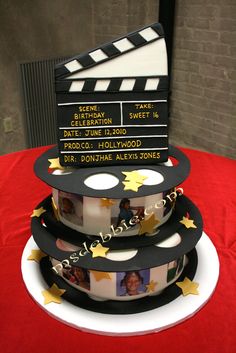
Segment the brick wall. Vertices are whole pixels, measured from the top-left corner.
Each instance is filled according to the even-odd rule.
[[[212,152],[235,158],[236,154],[236,120],[235,116],[236,90],[236,0],[176,0],[176,14],[174,52],[172,74],[171,116],[170,142],[177,145],[187,146]],[[18,68],[20,62],[35,61],[52,57],[59,57],[72,55],[87,50],[125,34],[140,27],[158,20],[158,0],[71,0],[66,6],[63,0],[46,3],[41,0],[37,0],[33,3],[29,0],[24,0],[24,7],[16,0],[7,0],[0,5],[0,19],[1,33],[0,50],[2,54],[0,61],[0,80],[2,84],[0,108],[0,154],[11,152],[25,147],[22,107],[20,96],[20,81]],[[13,117],[14,131],[7,134],[3,132],[2,118],[8,116]]]
[[[17,0],[7,0],[0,3],[0,83],[1,87],[0,114],[0,155],[22,149],[26,147],[24,132],[24,114],[21,100],[19,67],[20,63],[75,55],[93,48],[147,24],[157,21],[158,17],[158,1],[154,0],[72,0],[68,2],[61,0],[46,2],[42,0],[26,0],[22,3]],[[11,117],[13,122],[13,131],[5,133],[3,127],[3,117]]]
[[[110,41],[120,36],[126,35],[129,32],[136,30],[141,27],[149,24],[158,21],[158,1],[152,0],[131,0],[114,0],[107,2],[107,0],[98,0],[100,1],[93,0],[92,11],[94,35],[94,40],[97,45]]]
[[[177,0],[175,33],[172,81],[170,141],[174,144],[200,149],[234,158],[236,158],[236,80],[236,61],[235,57],[236,49],[236,0],[230,0],[197,0]]]
[[[0,101],[0,154],[4,154],[23,149],[26,147],[26,139],[24,131],[24,111],[22,101],[19,63],[31,62],[60,57],[65,57],[87,49],[88,47],[93,45],[93,39],[91,33],[90,19],[89,14],[91,11],[91,1],[85,0],[72,0],[68,2],[61,0],[54,1],[30,0],[19,1],[17,0],[0,1],[0,90],[1,94]],[[12,120],[13,130],[10,132],[4,132],[4,126],[3,119],[9,116]],[[42,117],[42,125],[44,120]]]

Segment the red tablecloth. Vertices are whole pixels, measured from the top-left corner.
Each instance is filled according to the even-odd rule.
[[[11,352],[78,352],[101,353],[146,352],[192,352],[231,353],[236,351],[236,337],[235,333],[236,317],[236,161],[210,154],[182,148],[191,161],[191,174],[183,184],[185,194],[191,198],[201,211],[204,222],[204,230],[216,246],[220,260],[220,277],[216,290],[207,305],[202,308],[195,316],[176,326],[159,333],[133,337],[108,337],[85,333],[65,325],[51,317],[38,306],[28,294],[22,279],[20,262],[23,249],[30,235],[30,215],[35,206],[46,196],[50,193],[50,188],[38,179],[33,172],[33,164],[37,157],[49,147],[44,147],[15,153],[0,157],[0,193],[1,197],[0,208],[0,272],[1,276],[0,299],[1,316],[0,343],[1,351],[6,353]]]

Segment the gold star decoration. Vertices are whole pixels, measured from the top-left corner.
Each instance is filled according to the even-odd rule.
[[[125,185],[124,190],[131,190],[137,192],[139,187],[140,187],[143,185],[143,181],[148,178],[145,176],[144,176],[137,171],[133,170],[135,171],[127,172],[122,172],[122,174],[124,174],[126,176],[125,181],[121,182]]]
[[[109,273],[105,272],[103,272],[91,270],[91,271],[89,272],[93,274],[96,281],[101,281],[99,280],[106,279],[111,280],[111,275]]]
[[[137,171],[133,171],[131,172],[122,172],[122,175],[123,173],[126,177],[125,180],[128,181],[134,181],[138,183],[142,184],[144,180],[148,178],[148,177],[141,174]]]
[[[60,304],[62,301],[61,296],[67,291],[63,289],[61,289],[54,283],[49,289],[42,291],[42,294],[44,298],[44,305],[48,304],[52,302]]]
[[[109,249],[110,248],[104,247],[100,244],[102,243],[100,243],[95,246],[97,247],[90,247],[91,253],[92,251],[92,256],[93,258],[98,257],[106,257],[106,253]]]
[[[33,211],[33,212],[30,217],[39,217],[45,212],[47,211],[42,207],[39,208],[34,210]]]
[[[48,159],[48,161],[50,164],[49,168],[52,169],[58,169],[62,170],[66,169],[64,167],[60,165],[59,158],[56,158],[52,159]]]
[[[193,224],[194,220],[192,220],[184,216],[183,217],[181,221],[178,221],[185,226],[187,228],[197,228],[195,224],[194,223]]]
[[[160,221],[155,219],[155,216],[153,212],[149,218],[146,218],[140,221],[140,226],[139,235],[146,233],[150,233],[149,234],[153,233],[154,229],[160,222]]]
[[[198,295],[199,293],[197,288],[199,287],[199,284],[190,280],[190,279],[186,277],[185,276],[184,281],[180,282],[176,282],[176,285],[182,289],[182,294],[185,296],[189,294],[191,294]]]
[[[116,203],[112,200],[107,198],[102,198],[101,201],[101,207],[110,207]]]
[[[59,213],[58,208],[53,197],[51,199],[52,203],[52,207],[55,218],[59,221],[60,220],[59,217]]]
[[[32,260],[38,263],[39,263],[42,258],[46,256],[48,256],[39,249],[33,249],[32,248],[31,253],[28,257],[27,260]]]
[[[154,292],[155,290],[155,288],[158,283],[159,282],[154,282],[152,279],[148,285],[146,285],[147,292]]]
[[[137,192],[139,187],[143,185],[134,181],[124,181],[122,182],[125,186],[124,189],[125,191],[130,190]]]

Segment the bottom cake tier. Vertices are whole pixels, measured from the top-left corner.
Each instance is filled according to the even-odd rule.
[[[194,249],[202,234],[202,219],[199,210],[185,195],[178,198],[173,212],[168,222],[162,225],[156,234],[150,236],[149,234],[130,238],[99,238],[76,233],[72,238],[68,228],[61,227],[61,223],[52,217],[48,220],[51,210],[48,204],[50,197],[46,199],[38,206],[37,210],[43,209],[39,217],[32,216],[32,231],[34,239],[38,246],[48,257],[47,272],[54,274],[56,279],[61,281],[62,285],[73,289],[73,296],[79,296],[84,295],[91,300],[96,301],[132,302],[157,295],[161,295],[163,291],[175,283],[188,266],[188,254]]]
[[[108,300],[98,300],[99,298],[80,290],[74,285],[63,277],[56,274],[52,269],[52,264],[48,256],[43,258],[40,262],[40,268],[42,276],[49,286],[55,284],[66,292],[61,297],[70,303],[84,309],[96,312],[111,314],[131,314],[143,312],[166,305],[174,300],[182,294],[181,288],[176,285],[176,281],[183,281],[185,277],[189,278],[191,281],[194,277],[197,269],[198,261],[197,253],[194,248],[191,252],[184,256],[186,264],[182,270],[165,289],[160,292],[155,294],[151,291],[144,296],[139,295],[134,298],[136,300],[130,300],[130,295],[128,300]],[[106,290],[106,286],[100,286],[103,287],[103,297]]]
[[[67,267],[59,266],[58,275],[68,284],[77,290],[86,293],[91,298],[95,300],[111,300],[128,301],[137,299],[152,295],[156,295],[162,292],[165,288],[178,279],[188,261],[187,257],[184,255],[179,258],[168,263],[156,267],[138,270],[134,270],[121,272],[109,272],[90,270],[84,268],[71,266]],[[51,268],[55,268],[60,263],[58,260],[51,258]]]
[[[219,274],[219,261],[215,248],[205,233],[197,244],[195,249],[187,253],[188,262],[178,280],[170,285],[159,294],[130,301],[118,301],[114,300],[100,301],[93,300],[85,293],[74,288],[67,283],[52,270],[49,256],[44,256],[42,259],[40,250],[32,237],[28,240],[23,252],[21,264],[23,280],[29,293],[39,306],[52,317],[68,325],[87,332],[105,335],[112,335],[125,336],[146,334],[163,330],[179,323],[195,314],[210,298],[216,286]],[[183,295],[183,291],[177,284],[181,281],[185,281],[185,277],[189,278],[193,284],[198,285],[198,294],[189,290],[189,295]],[[45,293],[52,293],[51,289],[56,287],[59,288],[60,297],[58,298],[51,296],[49,300],[45,301]]]

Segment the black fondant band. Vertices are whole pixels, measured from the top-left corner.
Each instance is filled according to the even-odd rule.
[[[168,222],[162,226],[162,238],[155,236],[154,240],[150,240],[151,244],[148,239],[144,240],[140,237],[135,237],[136,241],[132,239],[119,239],[120,243],[117,241],[115,246],[119,245],[119,249],[121,249],[121,244],[127,240],[131,249],[137,249],[136,255],[130,259],[125,261],[114,261],[101,257],[92,258],[92,252],[87,253],[85,256],[79,256],[78,261],[74,262],[69,257],[76,252],[61,251],[56,245],[57,238],[61,238],[61,234],[53,235],[47,227],[43,226],[40,218],[32,217],[32,233],[35,241],[41,250],[52,257],[60,261],[68,259],[71,265],[101,271],[108,271],[112,272],[123,271],[137,270],[159,266],[180,257],[193,249],[199,240],[202,234],[202,218],[197,208],[190,200],[181,195],[181,201],[183,204],[183,215],[189,214],[190,219],[194,220],[194,225],[198,228],[187,228],[179,222],[182,218],[182,214],[177,220],[173,218],[173,222]],[[181,242],[177,245],[170,248],[157,247],[155,244],[177,232],[181,236]],[[92,241],[88,236],[85,242],[88,250]],[[83,238],[80,243],[77,243],[83,250],[85,247]],[[105,247],[110,247],[109,241],[103,244],[102,239],[101,244]],[[139,249],[139,240],[142,245]],[[37,208],[42,206],[40,203]]]
[[[91,197],[124,198],[124,197],[128,198],[141,197],[159,193],[170,189],[182,183],[188,175],[190,170],[190,164],[188,158],[179,150],[173,146],[169,146],[169,155],[177,160],[178,164],[174,166],[154,165],[145,165],[145,169],[151,169],[163,175],[164,181],[157,185],[143,185],[138,189],[138,194],[134,191],[131,190],[125,191],[123,183],[124,179],[122,172],[144,169],[144,165],[136,165],[108,166],[92,168],[75,168],[71,174],[59,175],[53,175],[48,172],[49,164],[48,159],[58,158],[58,149],[55,147],[47,151],[38,158],[34,166],[35,173],[38,177],[49,185],[59,190],[63,191]],[[114,175],[119,181],[118,185],[108,190],[95,190],[86,186],[83,181],[90,176],[99,173],[108,173]]]

